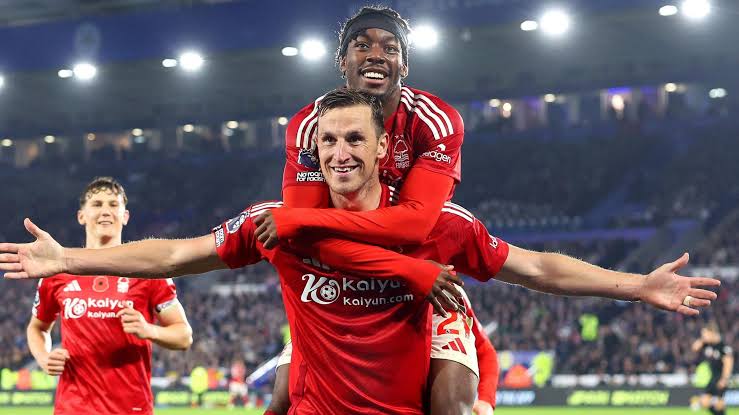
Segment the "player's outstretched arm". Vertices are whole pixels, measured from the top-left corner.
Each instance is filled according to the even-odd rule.
[[[577,296],[593,296],[632,301],[642,301],[658,308],[687,315],[698,315],[697,308],[709,306],[711,301],[717,297],[715,293],[698,287],[719,286],[721,281],[711,278],[681,276],[676,273],[689,262],[687,253],[675,261],[661,266],[647,275],[632,274],[608,270],[562,254],[531,251],[511,245],[491,236],[479,220],[475,219],[466,223],[466,236],[460,243],[464,252],[449,262],[459,271],[485,282],[492,277],[539,291],[553,294]]]
[[[552,294],[580,296],[593,296],[632,301],[641,301],[663,310],[674,311],[687,315],[699,315],[698,308],[709,306],[716,297],[714,292],[699,288],[719,286],[720,280],[710,278],[682,276],[676,273],[688,263],[689,257],[687,252],[673,262],[662,265],[647,275],[632,274],[608,270],[562,254],[537,252],[526,250],[510,245],[508,257],[498,277],[502,280]]]
[[[201,273],[226,267],[217,254],[213,236],[209,234],[198,238],[178,240],[145,240],[126,244],[110,248],[98,249],[64,248],[46,232],[39,228],[29,219],[24,219],[24,227],[35,237],[36,241],[24,244],[10,243],[0,243],[0,271],[5,272],[5,278],[17,279],[28,278],[42,278],[61,273],[80,275],[112,275],[141,278],[164,278]]]

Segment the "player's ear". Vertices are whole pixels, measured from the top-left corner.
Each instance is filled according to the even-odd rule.
[[[345,77],[346,69],[346,55],[345,55],[339,58],[339,69],[343,77]]]
[[[125,227],[126,226],[129,220],[130,216],[130,214],[128,210],[127,209],[124,211],[122,223]]]
[[[378,138],[377,157],[377,158],[381,160],[382,159],[386,156],[387,152],[388,144],[389,140],[389,136],[387,132],[383,132],[381,136]]]
[[[78,222],[79,224],[84,226],[86,224],[84,216],[82,209],[80,209],[79,211],[78,209],[77,216]]]
[[[407,62],[403,62],[400,67],[400,72],[401,78],[404,78],[408,76],[409,71]]]

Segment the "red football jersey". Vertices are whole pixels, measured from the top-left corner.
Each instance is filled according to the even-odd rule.
[[[301,253],[306,251],[297,240],[287,247],[265,250],[254,236],[255,226],[252,219],[266,210],[281,207],[280,202],[266,202],[253,205],[234,218],[213,229],[218,255],[232,269],[268,259],[280,273],[285,306],[294,344],[290,370],[291,414],[361,413],[366,414],[422,414],[430,355],[431,308],[420,298],[411,293],[403,282],[353,275],[329,269],[317,259]],[[485,281],[500,270],[507,256],[508,248],[504,242],[489,235],[482,224],[464,209],[448,203],[427,242],[420,246],[400,248],[404,254],[423,259],[432,259],[442,263],[454,263],[457,269]],[[390,191],[384,186],[383,205],[390,205]]]
[[[385,121],[385,127],[389,137],[388,155],[380,162],[380,178],[383,183],[398,188],[402,185],[403,180],[412,166],[417,166],[452,177],[458,183],[461,178],[461,147],[464,135],[464,126],[461,116],[453,107],[437,97],[427,92],[403,86],[401,92],[401,102],[393,116]],[[318,162],[313,139],[317,131],[318,106],[322,96],[313,103],[305,107],[292,117],[287,127],[286,138],[286,163],[283,178],[283,188],[293,185],[323,185],[324,180]]]
[[[62,347],[69,352],[70,358],[66,363],[57,388],[54,413],[58,415],[99,414],[153,414],[153,399],[150,385],[152,342],[123,332],[122,323],[115,313],[129,306],[140,312],[148,322],[153,323],[155,314],[176,301],[176,289],[172,280],[148,280],[109,276],[85,277],[63,274],[39,280],[32,314],[39,320],[50,323],[61,317]]]

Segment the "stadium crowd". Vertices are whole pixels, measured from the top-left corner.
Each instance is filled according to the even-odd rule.
[[[594,211],[612,227],[657,226],[671,218],[690,218],[706,222],[708,236],[695,251],[697,264],[738,265],[739,247],[736,230],[739,212],[726,209],[739,193],[737,163],[728,163],[738,144],[729,133],[703,140],[686,138],[670,148],[675,157],[657,162],[665,140],[649,136],[623,137],[579,141],[499,140],[469,142],[464,148],[464,179],[455,199],[477,214],[492,231],[505,239],[522,229],[538,231],[586,229],[593,224]],[[0,178],[14,186],[4,186],[0,214],[0,240],[28,240],[21,220],[28,215],[65,245],[81,246],[84,233],[75,220],[78,193],[93,176],[112,175],[124,184],[129,197],[130,223],[124,230],[124,241],[151,237],[186,237],[203,234],[253,201],[279,198],[283,153],[278,149],[225,152],[212,149],[204,154],[198,151],[175,154],[130,154],[120,161],[110,152],[101,151],[89,160],[40,160],[32,169],[2,168]],[[468,291],[480,320],[490,328],[491,339],[499,350],[549,349],[557,352],[557,373],[667,373],[690,370],[695,362],[687,341],[698,334],[700,320],[715,315],[721,323],[727,341],[739,349],[739,323],[730,318],[739,312],[739,303],[727,295],[738,288],[736,282],[726,281],[713,308],[697,320],[650,310],[639,304],[550,297],[505,284],[471,285]],[[189,279],[178,280],[179,296],[195,333],[193,346],[185,353],[154,350],[154,376],[186,376],[195,365],[227,368],[234,357],[246,361],[248,372],[281,350],[285,318],[276,275],[266,266],[251,271],[223,274],[212,282],[255,282],[267,285],[267,292],[224,295],[209,292],[199,280],[196,288]],[[19,368],[33,361],[26,347],[25,332],[33,300],[34,281],[4,281],[0,281],[0,301],[14,306],[0,308],[0,367]],[[564,252],[607,267],[616,267],[640,242],[617,238],[573,241],[555,239],[521,244],[526,248]],[[586,313],[597,315],[600,324],[597,339],[584,341],[578,319]],[[640,212],[636,220],[626,212]]]

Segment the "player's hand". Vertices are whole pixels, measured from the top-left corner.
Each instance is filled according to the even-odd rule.
[[[720,281],[716,279],[703,277],[685,277],[675,273],[688,263],[689,255],[685,253],[675,261],[665,264],[651,272],[646,278],[639,291],[639,299],[657,308],[670,311],[675,311],[685,315],[693,316],[699,314],[697,308],[709,306],[717,296],[714,292],[695,287],[715,287],[720,285]],[[685,302],[687,295],[691,297],[686,306]]]
[[[36,238],[35,242],[22,244],[12,243],[0,243],[0,272],[5,272],[4,277],[12,279],[35,278],[43,278],[64,272],[63,253],[63,247],[58,243],[46,232],[37,227],[30,219],[26,218],[23,223],[27,231]]]
[[[255,231],[255,235],[258,241],[262,242],[265,249],[271,249],[278,245],[279,239],[277,232],[277,228],[274,217],[269,209],[267,211],[258,216],[253,220],[257,228]]]
[[[446,310],[457,311],[461,309],[462,300],[461,295],[453,284],[463,286],[464,284],[460,277],[453,270],[453,266],[449,265],[443,265],[430,261],[440,267],[440,272],[430,292],[427,296],[427,300],[431,303],[436,313],[445,317],[448,316]]]
[[[138,311],[132,308],[124,308],[117,313],[116,315],[121,321],[123,329],[125,333],[132,334],[141,339],[147,339],[152,340],[156,338],[157,332],[156,326],[147,322],[143,315]]]
[[[717,381],[716,385],[718,389],[723,389],[727,388],[728,383],[727,379],[722,378]]]
[[[486,401],[480,400],[476,400],[476,401],[473,407],[473,413],[476,415],[493,415],[494,413],[493,407]]]
[[[69,353],[66,349],[58,348],[53,350],[44,358],[39,362],[39,364],[43,371],[49,375],[54,376],[58,376],[62,374],[66,362],[70,357]]]

